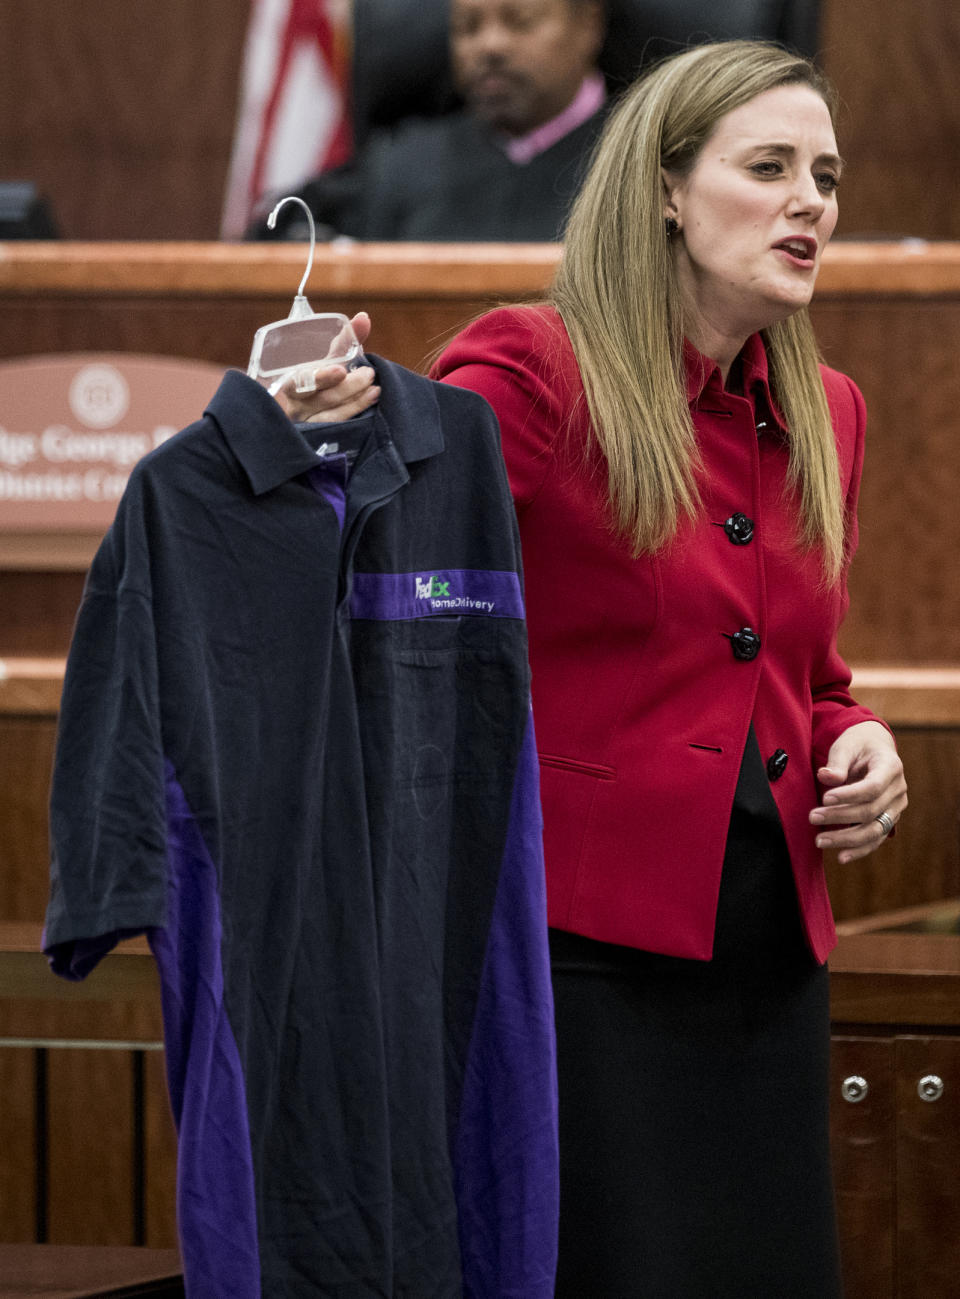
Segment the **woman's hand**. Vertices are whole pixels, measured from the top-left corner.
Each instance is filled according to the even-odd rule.
[[[844,864],[869,855],[885,840],[891,828],[876,819],[884,812],[895,825],[907,804],[907,789],[902,765],[890,733],[879,722],[867,721],[851,726],[840,735],[830,748],[826,765],[818,770],[817,776],[825,791],[821,805],[810,813],[810,822],[819,829],[817,847],[839,849],[839,861]]]
[[[273,394],[288,417],[295,422],[326,422],[335,423],[347,420],[369,408],[380,397],[380,388],[376,385],[374,370],[368,365],[349,371],[342,365],[320,365],[314,373],[315,391],[301,394],[295,390],[297,379],[293,375]],[[355,334],[362,347],[370,333],[371,323],[367,313],[361,312],[354,316],[351,323]]]

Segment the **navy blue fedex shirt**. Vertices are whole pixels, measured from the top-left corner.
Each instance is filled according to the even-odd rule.
[[[145,930],[160,968],[170,1097],[179,1133],[178,1216],[188,1293],[201,1299],[276,1296],[543,1299],[553,1294],[557,1207],[556,1094],[539,807],[517,531],[493,413],[482,399],[374,358],[382,394],[378,408],[346,424],[295,427],[259,384],[228,371],[203,418],[139,462],[88,577],[65,677],[51,805],[53,866],[44,944],[56,973],[81,979],[119,938]]]

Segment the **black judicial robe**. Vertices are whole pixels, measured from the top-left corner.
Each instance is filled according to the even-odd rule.
[[[304,199],[327,234],[341,234],[364,240],[403,241],[552,241],[560,238],[572,202],[584,177],[593,146],[607,114],[604,108],[523,166],[512,162],[489,129],[464,112],[433,119],[411,119],[392,131],[378,131],[371,139],[358,163],[317,177],[296,192]],[[276,236],[260,221],[251,232],[254,238],[306,238],[299,212],[291,206],[279,215]]]

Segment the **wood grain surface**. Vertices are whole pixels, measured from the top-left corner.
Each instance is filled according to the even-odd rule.
[[[68,238],[216,238],[232,138],[249,0],[63,0],[52,6],[38,6],[34,0],[2,0],[0,7],[0,48],[17,56],[7,58],[0,84],[0,154],[4,178],[34,180],[50,197],[63,235]]]
[[[821,60],[841,96],[839,149],[849,163],[841,190],[839,234],[853,238],[881,234],[953,239],[960,237],[960,213],[956,160],[960,152],[960,99],[955,90],[960,57],[960,7],[952,0],[912,0],[908,7],[891,0],[824,0],[821,6]]]
[[[896,1039],[897,1067],[897,1183],[898,1205],[897,1266],[900,1299],[928,1299],[932,1296],[955,1294],[960,1273],[960,1234],[954,1228],[960,1217],[960,1179],[956,1176],[960,1161],[960,1037],[912,1035]],[[918,1083],[925,1076],[936,1076],[944,1082],[943,1094],[935,1101],[926,1101],[918,1094]]]
[[[832,1039],[831,1068],[832,1149],[845,1299],[896,1299],[895,1276],[897,1230],[895,1099],[895,1049],[890,1039],[837,1036]],[[853,1076],[866,1078],[869,1089],[865,1099],[855,1104],[844,1101],[841,1090],[844,1079]]]

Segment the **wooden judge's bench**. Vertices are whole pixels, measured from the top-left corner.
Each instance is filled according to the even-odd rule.
[[[835,1030],[834,1135],[848,1299],[960,1295],[960,935],[960,820],[960,363],[960,243],[836,243],[826,254],[812,314],[826,361],[852,375],[866,395],[870,421],[860,509],[861,547],[851,573],[851,609],[841,640],[859,696],[892,722],[907,769],[912,803],[894,840],[868,861],[829,870],[836,915],[848,928],[831,963]],[[63,662],[86,567],[99,535],[83,528],[7,529],[0,499],[0,1242],[172,1249],[176,1242],[173,1209],[174,1142],[166,1105],[155,975],[143,944],[125,945],[79,988],[56,981],[37,952],[47,889],[46,804]],[[179,358],[245,368],[256,328],[286,315],[304,268],[302,247],[289,245],[24,243],[0,245],[0,360],[96,353]],[[359,245],[346,242],[319,247],[307,294],[315,310],[370,311],[375,327],[367,349],[417,369],[467,318],[498,302],[537,298],[548,284],[559,250],[551,245]]]

